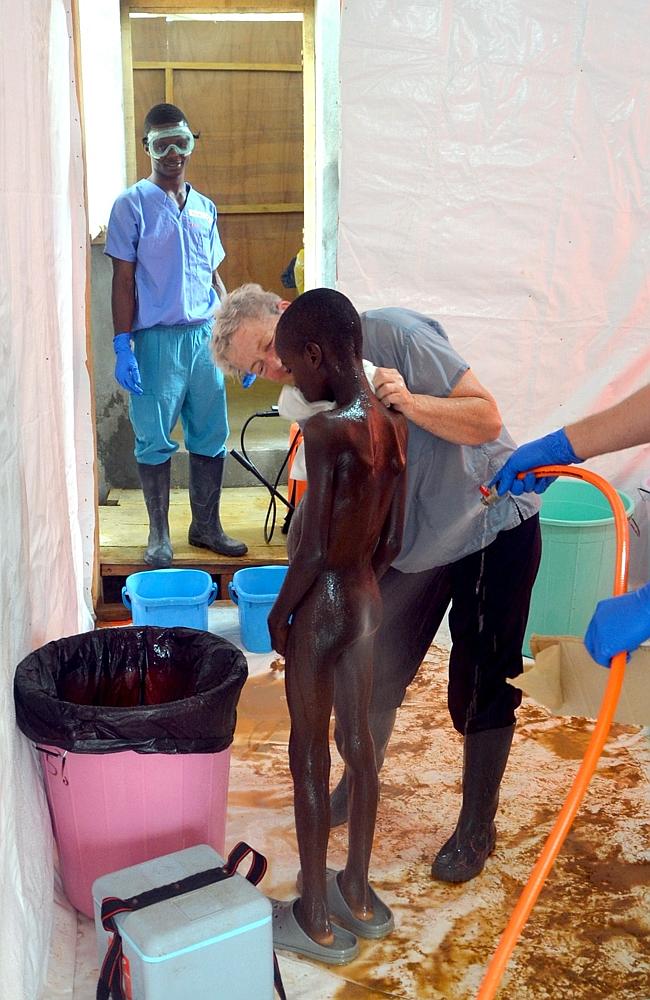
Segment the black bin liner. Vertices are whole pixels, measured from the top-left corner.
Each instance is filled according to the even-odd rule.
[[[32,741],[79,753],[107,753],[131,750],[143,753],[217,753],[227,748],[232,742],[236,721],[236,705],[248,672],[247,661],[239,649],[221,637],[196,629],[135,626],[96,630],[50,642],[26,656],[17,667],[14,682],[14,695],[18,727]]]

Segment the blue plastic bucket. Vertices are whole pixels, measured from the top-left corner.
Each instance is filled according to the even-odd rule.
[[[241,639],[244,646],[251,652],[270,652],[272,648],[268,627],[268,616],[281,587],[287,572],[288,566],[262,566],[242,569],[235,572],[232,582],[227,585],[231,599],[238,607]]]
[[[558,478],[543,495],[540,516],[542,540],[542,558],[537,578],[532,592],[530,609],[523,647],[524,654],[530,656],[530,634],[583,636],[598,601],[612,595],[615,567],[615,530],[612,509],[605,495],[595,486],[584,481]],[[633,502],[629,495],[619,490],[618,494],[629,519],[633,512]]]
[[[134,625],[151,625],[165,627],[186,627],[207,630],[208,624],[207,608],[216,599],[218,588],[208,573],[200,570],[171,568],[140,572],[128,576],[122,591],[123,604],[131,611]]]

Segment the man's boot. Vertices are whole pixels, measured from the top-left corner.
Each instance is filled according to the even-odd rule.
[[[221,526],[219,509],[224,471],[225,455],[212,458],[190,453],[189,472],[189,493],[192,518],[187,539],[191,545],[208,549],[227,556],[236,557],[245,555],[248,550],[246,544],[227,536]]]
[[[383,764],[388,743],[394,727],[397,710],[393,708],[386,711],[369,713],[369,725],[374,744],[376,765],[378,773]],[[330,796],[330,828],[341,825],[347,822],[348,815],[347,772],[344,773],[340,781]]]
[[[499,789],[507,762],[515,729],[514,725],[508,727],[483,731],[466,735],[464,739],[464,753],[462,791],[462,807],[455,831],[439,851],[432,864],[431,873],[433,878],[452,883],[468,881],[481,872],[496,843],[496,828],[494,822],[499,800]]]
[[[173,554],[169,533],[168,514],[169,508],[171,459],[157,465],[137,463],[141,483],[149,518],[149,534],[147,547],[144,554],[144,562],[154,568],[163,568],[171,566]]]

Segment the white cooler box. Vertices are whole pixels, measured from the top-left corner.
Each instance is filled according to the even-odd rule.
[[[115,919],[123,941],[123,984],[127,1000],[273,1000],[274,989],[271,903],[259,890],[236,872],[230,878],[138,910],[118,915]],[[109,933],[101,926],[101,901],[108,896],[127,898],[224,864],[224,860],[209,845],[199,845],[99,877],[93,884],[93,898],[100,969],[109,946]]]

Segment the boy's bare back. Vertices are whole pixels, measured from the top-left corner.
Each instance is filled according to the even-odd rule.
[[[330,503],[326,555],[326,570],[364,572],[370,565],[377,545],[382,536],[396,491],[400,488],[405,463],[406,441],[406,424],[404,418],[389,411],[370,395],[351,406],[323,412],[312,417],[305,426],[304,433],[308,481],[315,485],[312,469],[315,464],[321,465],[321,485],[326,480]],[[305,503],[302,528],[310,514],[310,505]],[[322,515],[323,509],[320,503],[313,516]],[[329,467],[330,475],[323,475],[323,464]]]

